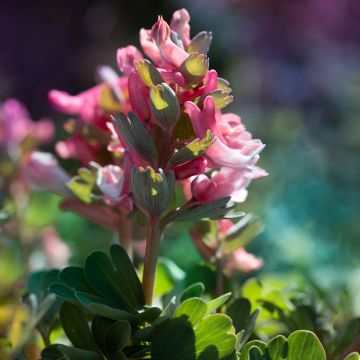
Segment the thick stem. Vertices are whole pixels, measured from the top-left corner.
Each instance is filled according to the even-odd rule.
[[[119,219],[119,227],[118,229],[119,243],[124,249],[127,253],[130,259],[134,258],[133,257],[132,238],[132,225],[131,220],[128,219],[127,216],[126,212],[122,211],[121,211]]]
[[[148,216],[147,234],[146,249],[145,255],[143,275],[143,287],[145,295],[146,304],[151,306],[152,300],[154,287],[156,267],[157,264],[159,245],[161,235],[160,226],[160,221],[159,217],[154,217]]]
[[[172,135],[173,129],[171,128],[163,131],[164,136],[163,143],[162,156],[161,160],[160,165],[161,168],[166,170],[168,165],[169,160],[172,154]]]

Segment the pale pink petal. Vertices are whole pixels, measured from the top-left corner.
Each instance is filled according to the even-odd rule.
[[[126,75],[130,75],[130,73],[134,71],[134,60],[139,60],[143,59],[143,57],[140,51],[134,46],[131,45],[126,47],[120,48],[117,51],[117,61],[120,71]]]
[[[190,16],[187,10],[183,8],[174,12],[170,25],[171,30],[175,31],[178,35],[179,37],[182,41],[185,48],[187,48],[191,41],[190,36],[190,27],[189,23],[190,19]]]

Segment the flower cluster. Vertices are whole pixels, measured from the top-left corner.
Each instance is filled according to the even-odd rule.
[[[212,39],[212,33],[204,31],[191,38],[188,13],[184,8],[175,12],[169,24],[160,17],[151,29],[140,29],[142,51],[131,45],[117,50],[117,61],[121,76],[110,68],[103,66],[98,69],[100,84],[75,96],[56,90],[49,91],[49,100],[57,110],[74,117],[65,124],[65,129],[71,137],[57,143],[56,152],[60,157],[77,159],[81,165],[77,175],[64,182],[68,176],[58,169],[54,159],[34,153],[31,167],[40,175],[39,183],[46,179],[50,182],[44,186],[66,195],[65,182],[72,195],[66,197],[61,208],[75,211],[93,221],[114,230],[119,228],[121,216],[137,208],[150,218],[161,217],[167,213],[176,185],[182,186],[187,204],[176,204],[170,218],[190,219],[184,215],[184,209],[191,209],[193,217],[215,219],[225,217],[224,202],[240,203],[245,200],[249,183],[268,174],[255,165],[264,146],[261,141],[253,138],[237,115],[230,113],[223,113],[223,109],[233,100],[229,83],[218,76],[217,72],[209,67],[208,53]],[[215,214],[205,211],[212,204],[221,205],[222,209]]]

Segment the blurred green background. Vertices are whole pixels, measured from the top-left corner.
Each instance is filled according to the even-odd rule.
[[[25,103],[34,119],[46,116],[55,120],[61,137],[61,124],[67,118],[55,113],[47,103],[47,91],[54,88],[77,93],[95,84],[94,74],[97,64],[108,64],[116,68],[116,48],[132,43],[138,45],[138,31],[140,27],[150,28],[160,13],[168,20],[175,9],[185,7],[190,11],[192,36],[202,30],[212,30],[214,38],[210,53],[210,66],[231,82],[235,99],[228,109],[239,114],[252,134],[267,144],[259,164],[271,174],[250,186],[248,199],[241,207],[244,211],[259,214],[266,229],[247,248],[265,260],[265,267],[260,271],[287,274],[295,272],[307,275],[326,286],[347,285],[355,289],[359,286],[360,258],[360,121],[360,31],[359,27],[360,3],[355,0],[310,0],[298,1],[264,0],[112,1],[84,1],[64,2],[59,0],[28,2],[13,0],[0,3],[0,100],[13,96]],[[108,247],[113,235],[73,214],[58,212],[56,196],[34,193],[26,216],[27,222],[36,228],[51,223],[55,224],[61,237],[73,249],[72,263],[81,263],[90,250]],[[199,259],[184,228],[173,226],[166,233],[161,252],[172,259],[183,269],[188,269]],[[18,255],[9,239],[2,239],[0,272],[7,259]],[[34,266],[39,265],[35,257]]]

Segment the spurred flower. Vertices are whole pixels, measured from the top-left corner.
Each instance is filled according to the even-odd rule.
[[[250,133],[246,132],[238,117],[234,122],[234,116],[223,116],[220,111],[215,110],[214,100],[211,96],[207,96],[204,101],[202,110],[192,102],[189,101],[185,103],[185,107],[188,113],[196,135],[201,138],[205,137],[206,131],[210,129],[216,137],[214,144],[207,150],[206,155],[209,160],[209,165],[215,167],[227,167],[235,169],[243,169],[246,167],[253,166],[257,161],[259,157],[258,155],[264,147],[261,141],[252,139]],[[234,123],[229,125],[229,118]]]
[[[66,183],[72,178],[59,166],[55,157],[50,153],[34,151],[25,158],[22,169],[23,175],[32,189],[37,190],[49,191],[66,196],[70,194],[69,190],[66,187]]]
[[[246,200],[247,195],[247,191],[246,189],[252,180],[263,176],[263,170],[254,167],[250,170],[246,168],[242,170],[233,169],[224,167],[217,171],[213,171],[209,178],[206,174],[202,174],[192,180],[191,187],[193,197],[202,202],[210,202],[230,195],[232,201],[240,203]]]
[[[244,273],[248,273],[252,271],[260,269],[263,265],[263,261],[259,258],[252,254],[246,251],[245,248],[239,248],[232,253],[226,256],[225,261],[227,271],[230,276],[236,270]]]
[[[0,146],[11,147],[18,147],[25,138],[30,137],[39,143],[46,143],[52,139],[54,131],[53,123],[49,119],[44,119],[34,122],[31,118],[25,106],[15,99],[9,99],[0,105]]]

